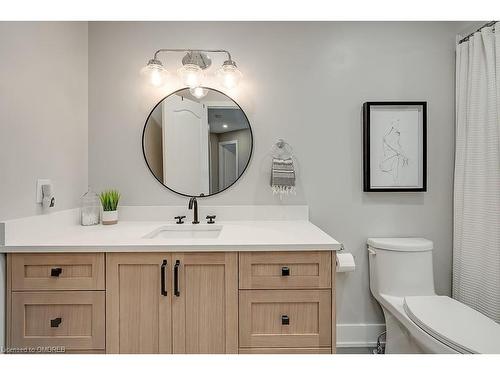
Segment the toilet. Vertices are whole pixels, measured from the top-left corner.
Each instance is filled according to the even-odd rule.
[[[386,321],[386,353],[500,353],[500,325],[479,312],[449,297],[436,295],[434,285],[432,253],[433,249],[432,241],[422,238],[369,238],[367,242],[369,255],[370,291],[381,305]]]

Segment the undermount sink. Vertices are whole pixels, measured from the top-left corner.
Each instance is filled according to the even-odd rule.
[[[222,230],[222,225],[212,224],[167,224],[169,225],[164,225],[157,228],[143,237],[148,239],[161,238],[185,239],[194,238],[217,238]]]

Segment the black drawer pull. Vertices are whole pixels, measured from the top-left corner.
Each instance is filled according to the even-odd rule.
[[[62,318],[59,317],[51,320],[50,319],[50,323],[51,327],[55,327],[55,328],[59,327],[59,326],[62,322]]]
[[[180,297],[179,278],[179,273],[178,275],[179,270],[180,262],[179,260],[176,260],[176,262],[174,266],[174,295],[178,297],[179,295]]]
[[[290,276],[290,271],[289,267],[284,266],[284,267],[281,268],[281,275],[284,276]]]
[[[62,272],[62,268],[56,267],[58,268],[52,268],[51,271],[51,277],[59,277]]]
[[[167,260],[163,260],[161,267],[161,295],[166,296],[167,296],[166,283],[166,272]]]
[[[289,315],[282,315],[281,317],[281,321],[282,325],[288,325],[290,324],[290,320],[288,316]]]

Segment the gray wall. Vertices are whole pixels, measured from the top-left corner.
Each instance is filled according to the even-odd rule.
[[[88,174],[87,142],[88,126],[88,74],[87,70],[88,56],[88,26],[86,22],[0,22],[0,212],[0,220],[40,214],[40,207],[35,202],[36,178],[51,178],[54,185],[56,196],[56,210],[77,207],[80,195],[86,190]],[[0,253],[0,346],[4,345],[4,307],[5,257]]]
[[[88,171],[88,142],[88,71],[87,22],[0,22],[0,220],[40,214],[40,205],[35,203],[36,178],[51,178],[56,194],[56,209],[76,208],[80,196],[86,191]]]
[[[283,202],[287,204],[309,204],[312,221],[335,238],[345,243],[347,249],[355,254],[358,267],[356,273],[338,276],[338,322],[343,323],[373,323],[382,321],[380,310],[370,297],[365,239],[370,236],[424,236],[435,241],[435,268],[437,291],[449,295],[451,278],[453,145],[454,141],[454,53],[455,33],[462,28],[459,23],[376,23],[372,22],[304,23],[154,23],[90,22],[89,30],[89,180],[96,189],[115,187],[123,192],[123,205],[185,204],[187,199],[175,195],[161,186],[146,169],[141,150],[141,130],[151,107],[163,96],[181,85],[176,82],[160,90],[148,89],[139,78],[139,70],[158,48],[194,46],[229,49],[245,75],[243,83],[237,91],[229,93],[247,113],[254,132],[255,148],[250,166],[238,183],[222,195],[203,200],[200,204],[281,204],[269,189],[270,147],[281,136],[292,145],[298,162],[298,194]],[[427,193],[362,193],[361,104],[368,100],[426,100],[429,104],[428,155],[429,188]],[[173,56],[164,60],[174,73],[181,56]],[[223,61],[213,56],[216,66]]]
[[[238,170],[240,174],[243,171],[247,164],[248,159],[250,155],[251,147],[251,137],[249,129],[240,129],[242,130],[230,131],[232,132],[219,133],[219,142],[238,140]]]

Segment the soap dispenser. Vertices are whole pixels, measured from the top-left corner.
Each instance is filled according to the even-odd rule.
[[[96,225],[100,223],[100,210],[101,204],[98,195],[92,191],[90,187],[89,187],[87,192],[82,196],[81,201],[81,225],[83,226]]]

